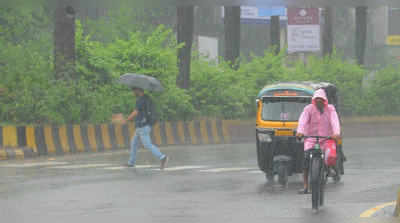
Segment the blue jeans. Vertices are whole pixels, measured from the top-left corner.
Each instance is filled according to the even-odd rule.
[[[135,134],[131,142],[131,146],[130,159],[128,163],[130,165],[135,165],[136,161],[136,155],[139,145],[139,139],[140,139],[145,148],[151,151],[153,155],[159,159],[160,160],[164,159],[167,155],[162,154],[158,148],[152,143],[150,134],[151,132],[151,127],[149,126],[144,126],[144,127],[136,129]]]

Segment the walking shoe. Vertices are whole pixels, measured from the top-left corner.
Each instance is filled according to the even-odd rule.
[[[160,170],[164,170],[168,163],[169,159],[169,158],[170,157],[166,156],[161,160],[160,169]]]
[[[132,168],[136,166],[132,164],[131,164],[126,164],[123,166],[130,168]]]
[[[300,190],[299,189],[298,194],[309,194],[309,192],[307,188],[304,188]]]

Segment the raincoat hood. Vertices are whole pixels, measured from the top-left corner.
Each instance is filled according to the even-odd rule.
[[[319,90],[315,91],[312,99],[312,104],[314,104],[315,106],[316,102],[316,98],[320,98],[324,99],[324,104],[327,105],[328,105],[328,99],[324,90],[322,89],[317,89]]]

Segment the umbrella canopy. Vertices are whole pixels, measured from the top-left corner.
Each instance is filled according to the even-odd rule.
[[[136,74],[129,73],[122,75],[119,80],[119,83],[123,84],[132,88],[140,88],[145,90],[154,91],[163,91],[164,89],[160,81],[153,77],[140,74]]]

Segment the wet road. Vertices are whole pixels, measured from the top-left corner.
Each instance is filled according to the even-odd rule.
[[[349,161],[345,165],[346,173],[341,184],[329,183],[326,196],[326,206],[317,214],[312,214],[310,195],[297,195],[297,191],[301,186],[301,176],[294,176],[290,178],[289,188],[283,189],[276,185],[267,185],[263,174],[257,170],[255,145],[249,144],[178,147],[167,147],[162,150],[172,157],[169,168],[162,172],[157,169],[158,162],[152,158],[150,153],[143,150],[139,152],[138,168],[130,169],[120,166],[127,161],[128,151],[112,153],[80,155],[41,159],[22,162],[12,161],[0,163],[0,210],[1,222],[13,223],[30,222],[90,222],[169,222],[173,223],[212,222],[359,222],[359,215],[366,210],[380,204],[393,201],[400,182],[400,150],[398,145],[400,137],[386,138],[354,138],[345,140],[345,151]]]

